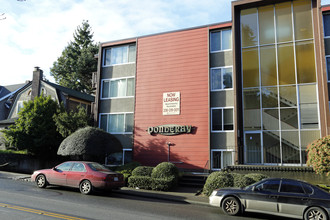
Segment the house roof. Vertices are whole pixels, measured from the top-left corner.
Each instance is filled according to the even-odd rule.
[[[45,83],[62,92],[67,95],[78,98],[90,101],[90,102],[94,102],[95,98],[94,96],[84,93],[71,89],[61,86],[51,82],[42,80]]]

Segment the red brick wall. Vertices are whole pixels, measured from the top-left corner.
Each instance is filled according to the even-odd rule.
[[[174,143],[170,150],[170,160],[173,162],[183,162],[176,165],[180,168],[193,169],[203,169],[209,158],[209,112],[208,47],[208,28],[195,29],[138,38],[137,49],[136,101],[135,112],[134,151],[134,160],[138,161],[145,165],[149,165],[153,166],[168,160],[168,147],[166,142]],[[173,136],[151,135],[146,131],[148,127],[153,126],[165,125],[165,124],[192,125],[194,128],[194,134],[184,134]],[[162,101],[164,92],[181,92],[181,114],[167,116],[162,114],[163,103]]]

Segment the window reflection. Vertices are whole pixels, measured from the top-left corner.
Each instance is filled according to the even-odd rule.
[[[257,32],[258,34],[257,27],[257,8],[251,8],[253,9],[249,9],[243,10],[241,12],[241,21],[242,41],[242,47],[245,47],[257,45],[258,41],[258,37]]]
[[[259,85],[259,62],[258,49],[257,47],[255,48],[247,48],[242,50],[243,68],[243,86],[244,88],[249,87],[258,87]]]
[[[291,2],[292,1],[279,4],[275,4],[276,27],[277,42],[285,42],[292,41],[293,37],[292,23],[291,8]]]

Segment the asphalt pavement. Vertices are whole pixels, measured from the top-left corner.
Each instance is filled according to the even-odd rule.
[[[124,187],[119,190],[114,190],[113,193],[116,193],[137,196],[147,198],[151,198],[165,200],[170,201],[187,203],[191,204],[204,205],[208,206],[209,205],[208,201],[208,197],[200,194],[200,188],[178,186],[174,189],[166,192],[162,191],[156,191],[139,189]],[[4,178],[22,181],[31,181],[30,175],[26,174],[9,172],[4,171],[0,171],[0,178]]]

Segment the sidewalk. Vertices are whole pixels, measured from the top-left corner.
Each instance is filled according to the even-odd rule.
[[[201,189],[189,187],[183,187],[179,186],[172,190],[168,192],[136,189],[125,187],[121,188],[121,190],[115,190],[112,192],[121,194],[137,196],[147,198],[159,199],[176,202],[181,202],[191,204],[204,205],[208,206],[209,205],[208,201],[208,197],[203,195],[196,195]],[[0,179],[3,178],[9,179],[26,181],[30,181],[30,175],[26,174],[8,172],[0,171]]]

